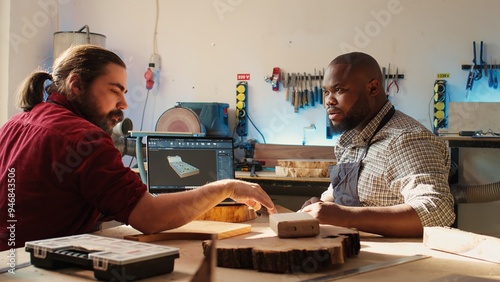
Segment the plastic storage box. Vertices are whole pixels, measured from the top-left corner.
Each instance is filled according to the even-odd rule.
[[[89,234],[70,236],[51,239],[25,242],[25,250],[31,253],[31,263],[37,267],[49,269],[57,269],[67,267],[78,267],[88,269],[94,271],[94,277],[99,280],[130,281],[172,272],[174,267],[174,260],[179,257],[179,249],[171,247],[100,236]]]

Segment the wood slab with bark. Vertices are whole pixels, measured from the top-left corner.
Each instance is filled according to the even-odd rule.
[[[316,272],[343,263],[348,258],[358,254],[360,249],[360,241],[359,232],[351,229],[327,225],[321,225],[319,235],[315,237],[280,239],[270,227],[254,228],[250,233],[223,240],[217,241],[217,266],[222,267],[246,269],[253,269],[265,272],[281,273]],[[210,241],[203,241],[202,245],[205,255],[210,248]]]

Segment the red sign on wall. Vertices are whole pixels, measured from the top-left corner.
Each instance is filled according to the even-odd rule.
[[[237,80],[250,80],[250,74],[237,74]]]

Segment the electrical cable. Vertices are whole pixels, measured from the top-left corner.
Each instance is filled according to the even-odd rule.
[[[141,119],[140,128],[139,130],[142,131],[144,119],[146,106],[147,106],[149,94],[150,90],[148,90],[146,95],[146,99],[144,105]]]
[[[231,133],[232,131],[231,135],[233,139],[235,139],[235,135],[237,126],[237,123],[235,123],[235,125],[232,130]]]
[[[433,109],[434,108],[433,104],[434,96],[436,94],[433,94],[429,101],[428,108],[428,115],[431,129],[435,134],[435,129],[433,119],[434,121],[433,115],[431,109],[431,108]]]
[[[146,94],[146,99],[143,108],[142,116],[141,118],[140,127],[139,131],[142,131],[144,121],[146,106],[147,106],[149,94],[150,90],[148,90]],[[128,167],[131,167],[133,161],[135,157],[136,156],[132,156]]]
[[[262,133],[254,123],[253,121],[247,113],[247,117],[249,121],[260,135],[262,137],[264,145],[265,143],[266,145],[266,140],[263,134]],[[235,138],[236,129],[238,125],[237,122],[233,128],[232,133],[231,135],[234,140]],[[243,137],[241,135],[240,137],[241,141],[243,141]]]
[[[254,123],[250,117],[248,113],[247,112],[247,117],[250,122],[254,127],[258,133],[259,133],[263,140],[264,144],[266,144],[266,140],[264,136]]]
[[[159,17],[159,0],[156,0],[156,13],[155,24],[153,40],[153,54],[157,54],[158,49],[157,46],[157,33]]]
[[[153,88],[154,82],[154,74],[151,69],[152,63],[155,71],[161,66],[155,64],[157,56],[159,57],[158,52],[157,36],[159,17],[159,0],[156,0],[156,8],[153,39],[152,45],[153,53],[151,57],[149,66],[145,73],[146,83],[146,87],[147,91],[141,118],[140,126],[139,131],[142,131],[144,123],[145,113],[146,107],[147,107],[150,90]],[[132,156],[131,161],[130,159],[129,167],[131,166],[135,156]]]

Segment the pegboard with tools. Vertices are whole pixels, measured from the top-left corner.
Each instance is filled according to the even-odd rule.
[[[318,104],[323,104],[323,90],[322,86],[325,70],[323,69],[317,71],[315,68],[314,73],[286,73],[282,71],[281,74],[280,79],[285,90],[285,101],[289,102],[294,108],[294,112],[298,113],[300,109],[305,109],[309,107],[314,107]],[[387,95],[393,95],[400,92],[399,84],[399,80],[404,78],[404,74],[400,73],[399,68],[391,69],[390,63],[388,68],[382,68],[383,75],[385,79],[384,89]]]
[[[323,104],[323,97],[322,84],[324,71],[319,70],[318,72],[314,69],[314,74],[303,72],[305,73],[289,73],[281,72],[281,78],[282,84],[285,90],[285,101],[289,102],[294,108],[294,112],[298,113],[300,109],[305,109],[309,107],[314,107],[318,104]]]
[[[486,48],[486,44],[480,41],[479,46],[479,57],[477,57],[477,50],[476,43],[477,42],[473,41],[473,57],[471,65],[462,65],[462,70],[467,70],[469,73],[467,77],[466,88],[466,99],[468,99],[473,89],[474,81],[478,81],[484,78],[487,82],[489,88],[498,89],[498,75],[497,70],[500,66],[496,64],[496,58],[494,61],[491,55],[490,58],[490,63],[489,63],[483,59],[483,55],[487,52],[483,52]]]

